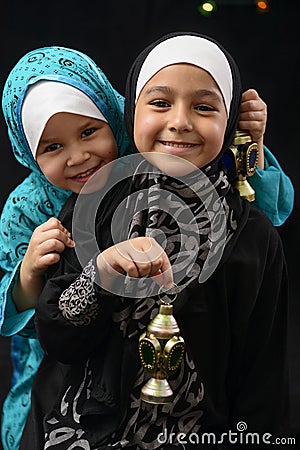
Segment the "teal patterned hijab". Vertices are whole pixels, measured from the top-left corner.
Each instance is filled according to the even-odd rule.
[[[43,175],[33,157],[25,136],[21,120],[22,105],[28,88],[33,84],[41,80],[48,80],[65,83],[81,90],[95,103],[109,123],[116,140],[120,156],[131,153],[131,147],[125,131],[123,117],[124,99],[112,86],[102,71],[90,57],[76,50],[55,46],[48,46],[31,51],[22,57],[11,71],[4,86],[2,101],[2,105],[4,116],[8,129],[8,134],[15,157],[22,165],[30,169],[31,173],[10,195],[4,207],[1,218],[0,251],[0,266],[5,271],[10,271],[23,257],[32,233],[35,227],[46,221],[49,217],[58,215],[64,203],[71,193],[54,186]]]

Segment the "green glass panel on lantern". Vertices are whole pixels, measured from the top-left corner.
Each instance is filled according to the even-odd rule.
[[[153,349],[147,344],[143,344],[142,346],[141,344],[141,349],[142,357],[145,363],[146,364],[152,367],[154,363],[154,356]]]
[[[183,352],[183,347],[180,343],[180,345],[175,346],[171,354],[169,362],[169,366],[170,370],[173,370],[177,368],[181,359]]]

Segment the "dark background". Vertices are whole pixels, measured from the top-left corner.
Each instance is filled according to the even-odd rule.
[[[299,118],[300,104],[298,73],[295,66],[299,61],[299,3],[295,0],[269,0],[269,13],[259,14],[251,0],[235,0],[236,5],[228,5],[230,0],[220,0],[217,12],[210,17],[202,17],[197,10],[200,0],[122,0],[73,3],[64,0],[34,3],[29,1],[11,0],[1,5],[0,49],[0,87],[1,93],[7,75],[21,56],[32,49],[47,45],[60,45],[80,50],[92,57],[104,71],[116,89],[123,94],[126,75],[133,60],[140,50],[155,39],[168,32],[180,30],[187,31],[197,31],[214,37],[227,48],[239,64],[244,90],[251,87],[255,88],[268,105],[268,121],[265,142],[275,155],[293,182],[296,194],[294,211],[285,224],[278,229],[284,243],[289,270],[291,287],[290,328],[290,357],[292,416],[293,436],[300,432],[300,352],[298,344],[300,340],[300,312],[299,297],[296,292],[296,284],[298,264],[299,238],[297,224],[299,220]],[[0,118],[1,166],[0,189],[0,207],[1,209],[10,191],[23,179],[27,172],[14,158],[11,152],[2,112]],[[8,388],[11,370],[9,354],[9,339],[0,337],[0,405]]]

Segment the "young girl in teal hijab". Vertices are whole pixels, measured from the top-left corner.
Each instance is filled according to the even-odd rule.
[[[20,275],[21,264],[33,233],[37,227],[42,226],[45,233],[59,232],[66,245],[72,245],[68,232],[59,223],[56,219],[65,201],[76,188],[64,189],[55,185],[46,178],[45,171],[40,168],[36,159],[36,148],[44,126],[53,113],[68,112],[90,116],[108,123],[117,147],[121,156],[130,152],[130,146],[123,124],[123,97],[115,91],[100,68],[89,57],[78,51],[61,47],[44,47],[32,51],[21,58],[9,75],[3,91],[3,110],[13,151],[17,160],[31,171],[21,184],[11,193],[3,209],[1,220],[0,251],[0,264],[4,274],[1,281],[0,326],[1,334],[12,337],[12,355],[14,366],[12,387],[4,403],[2,421],[2,441],[5,450],[18,449],[22,432],[30,406],[30,395],[32,381],[43,355],[33,324],[34,305],[17,309],[12,294]],[[61,249],[53,249],[61,252],[65,246],[61,242]],[[49,166],[47,161],[46,174]]]
[[[52,232],[59,228],[63,241],[60,252],[66,245],[71,246],[70,234],[55,219],[73,189],[63,189],[48,179],[36,160],[36,146],[51,113],[46,114],[47,103],[40,98],[40,106],[38,94],[26,105],[29,95],[38,84],[44,82],[59,84],[76,89],[88,97],[96,108],[102,119],[108,123],[114,135],[120,156],[132,152],[123,124],[123,98],[113,88],[99,67],[89,57],[78,51],[61,47],[50,46],[33,50],[21,58],[9,75],[3,91],[3,110],[13,151],[18,161],[32,171],[21,184],[11,193],[4,207],[1,218],[0,253],[0,265],[4,273],[0,287],[1,296],[0,311],[0,332],[5,336],[12,336],[12,356],[14,364],[14,373],[11,389],[4,403],[2,422],[2,441],[5,450],[17,450],[30,406],[30,397],[32,381],[43,357],[43,351],[38,341],[33,323],[34,303],[17,310],[12,294],[19,279],[21,264],[29,246],[33,246],[31,238],[37,227],[43,227],[43,231]],[[275,225],[280,225],[290,214],[293,203],[293,190],[290,180],[282,171],[274,156],[265,148],[265,170],[258,170],[250,181],[256,188],[256,204],[268,215]],[[266,119],[262,113],[262,102],[253,90],[245,93],[241,111],[241,120],[250,129],[258,123],[263,137]],[[249,112],[257,109],[258,120],[249,118]],[[27,109],[32,116],[21,115]],[[52,113],[60,112],[58,105]]]

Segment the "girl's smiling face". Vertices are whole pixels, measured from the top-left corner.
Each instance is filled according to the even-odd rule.
[[[136,104],[134,124],[134,138],[137,149],[142,153],[164,153],[182,158],[200,168],[206,165],[216,157],[222,148],[227,122],[227,114],[222,94],[216,83],[209,73],[194,65],[184,63],[167,66],[155,74],[143,87]]]
[[[49,181],[56,186],[68,190],[79,193],[84,185],[97,171],[108,163],[116,159],[118,154],[116,142],[112,131],[109,125],[104,121],[93,118],[71,113],[57,113],[49,119],[42,134],[37,150],[36,159],[41,170]],[[103,187],[109,174],[107,170],[101,179],[101,185],[97,188]]]

